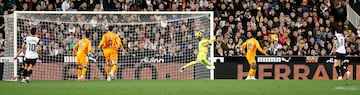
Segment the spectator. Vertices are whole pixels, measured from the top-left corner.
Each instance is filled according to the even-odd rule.
[[[120,1],[116,0],[105,0],[107,1],[103,1],[102,4],[99,5],[103,6],[104,11],[108,11],[116,7],[114,7],[116,2],[117,3]]]
[[[346,55],[349,56],[354,55],[354,53],[352,52],[350,47],[346,47]]]
[[[35,7],[35,11],[43,11],[43,10],[40,4],[37,4]]]
[[[270,44],[270,47],[266,50],[267,54],[272,55],[276,55],[277,51],[277,50],[274,45],[275,44]]]
[[[46,8],[46,9],[43,10],[50,11],[54,11],[55,9],[53,4],[48,4]]]
[[[48,45],[51,41],[51,40],[50,36],[51,37],[50,33],[46,33],[43,40],[44,44],[44,45]]]
[[[40,6],[42,10],[45,10],[50,3],[49,0],[41,0],[39,3]]]
[[[63,48],[59,48],[58,51],[59,52],[55,55],[58,57],[66,55],[65,54],[65,52]]]
[[[4,57],[5,55],[5,50],[4,49],[0,49],[0,57]]]
[[[89,10],[87,5],[89,5],[85,2],[82,2],[82,3],[78,9],[80,11],[88,11]]]
[[[96,16],[92,16],[92,18],[89,23],[91,24],[93,28],[98,26],[98,17]]]
[[[232,55],[233,54],[234,54],[235,47],[235,43],[234,43],[233,39],[229,39],[227,43],[227,47],[229,51],[233,51]]]
[[[360,37],[360,24],[357,28],[357,33],[358,35],[356,36]]]
[[[99,5],[101,4],[95,4],[95,6],[93,10],[94,11],[102,11],[104,9]]]
[[[282,52],[282,55],[289,55],[289,52],[290,50],[288,45],[284,45],[282,49],[281,48]]]
[[[61,6],[61,10],[64,11],[68,11],[70,8],[70,0],[64,0],[66,1],[62,2]]]
[[[325,49],[322,49],[320,53],[320,56],[324,56],[328,55]]]
[[[49,56],[50,52],[49,54],[49,50],[47,46],[45,45],[43,45],[42,48],[42,55],[47,56]]]
[[[282,49],[282,45],[280,44],[278,39],[277,38],[273,40],[275,41],[273,42],[274,46],[275,49],[278,50]]]
[[[168,56],[173,57],[178,55],[176,52],[176,47],[172,47],[169,49],[169,53]]]
[[[254,34],[264,49],[272,55],[309,55],[313,56],[322,55],[329,55],[332,49],[332,42],[335,31],[346,31],[346,42],[348,55],[358,55],[360,41],[358,38],[360,34],[360,25],[357,32],[348,32],[349,29],[345,27],[344,23],[345,11],[345,6],[347,2],[339,0],[322,0],[318,1],[314,0],[307,2],[300,2],[296,0],[232,0],[234,1],[199,0],[195,1],[189,0],[183,2],[177,1],[145,0],[141,1],[137,0],[107,0],[100,2],[102,0],[32,0],[30,3],[23,0],[17,0],[16,4],[0,7],[5,14],[15,11],[28,11],[32,10],[43,11],[90,11],[109,11],[107,10],[118,11],[140,10],[149,11],[187,11],[185,10],[198,11],[203,10],[214,11],[215,16],[214,21],[216,33],[221,35],[214,44],[216,56],[241,56],[241,43]],[[118,15],[114,14],[108,15],[79,15],[58,16],[53,18],[44,18],[50,20],[56,20],[52,22],[37,21],[38,17],[30,16],[30,20],[23,16],[22,19],[25,25],[18,28],[19,33],[23,36],[27,35],[26,30],[31,26],[35,26],[40,29],[39,36],[43,41],[44,46],[43,49],[49,54],[54,54],[53,48],[55,44],[48,47],[51,42],[58,43],[58,54],[67,54],[69,49],[71,50],[74,44],[79,39],[81,32],[90,32],[94,34],[91,38],[93,46],[100,40],[98,36],[106,32],[108,25],[115,24],[120,29],[118,33],[126,49],[132,51],[141,50],[151,53],[147,49],[156,51],[156,55],[160,56],[169,55],[196,54],[197,51],[193,51],[184,53],[183,50],[197,49],[197,45],[193,45],[198,41],[194,38],[194,32],[199,31],[203,32],[208,31],[203,24],[201,19],[194,19],[178,20],[182,16],[176,15],[150,15],[146,17],[135,15]],[[0,18],[0,33],[5,40],[6,36],[4,20]],[[159,23],[142,23],[138,25],[122,25],[123,23],[136,22],[149,22],[161,22]]]
[[[113,11],[123,11],[121,4],[122,3],[117,2],[116,1],[115,6],[112,10]]]
[[[166,49],[164,47],[160,47],[157,54],[155,55],[158,56],[165,56],[166,54]]]
[[[29,11],[29,7],[27,3],[23,3],[25,4],[22,4],[22,10],[20,11]]]
[[[76,9],[74,2],[70,2],[69,5],[68,11],[77,11],[77,7]]]
[[[214,41],[215,47],[216,55],[221,56],[223,56],[223,52],[222,48],[223,44],[222,39],[221,37],[217,37],[215,43]]]
[[[332,52],[332,44],[330,43],[328,43],[326,48],[327,52]]]
[[[6,11],[5,11],[3,16],[0,17],[0,34],[2,39],[5,39],[6,35],[5,37],[5,21],[4,16],[8,15],[6,13]]]
[[[311,49],[309,57],[310,56],[317,56],[318,55],[316,51],[313,49]]]
[[[0,49],[5,49],[7,45],[7,43],[5,39],[4,39],[2,34],[0,34]]]

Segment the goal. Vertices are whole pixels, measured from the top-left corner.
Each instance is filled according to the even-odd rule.
[[[77,11],[69,12],[60,12],[44,11],[40,12],[30,11],[17,11],[10,15],[13,18],[6,24],[13,37],[9,38],[13,43],[6,52],[10,58],[8,62],[5,62],[3,80],[12,80],[14,76],[19,75],[17,71],[22,65],[22,58],[15,60],[10,60],[21,45],[25,36],[29,35],[28,31],[34,26],[37,30],[38,36],[41,40],[43,54],[43,58],[38,60],[33,70],[34,72],[31,77],[32,80],[73,80],[77,79],[77,72],[76,59],[71,52],[74,45],[80,38],[82,32],[91,33],[90,39],[92,42],[92,47],[95,48],[95,55],[97,55],[97,60],[95,61],[89,58],[88,70],[86,73],[86,79],[91,80],[102,80],[106,78],[105,69],[105,61],[101,51],[97,47],[103,34],[107,32],[108,25],[114,26],[117,28],[116,32],[119,36],[127,53],[126,54],[119,52],[118,68],[115,74],[116,79],[163,79],[161,80],[172,79],[180,80],[187,79],[214,79],[214,71],[208,69],[200,64],[187,68],[183,73],[179,72],[180,67],[187,63],[196,59],[198,41],[195,37],[195,33],[199,31],[203,32],[205,38],[210,38],[213,34],[213,12],[81,12]],[[210,50],[209,58],[213,57],[213,50],[212,46]]]

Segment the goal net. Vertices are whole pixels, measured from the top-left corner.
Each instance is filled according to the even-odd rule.
[[[16,50],[20,47],[23,40],[29,34],[28,31],[34,26],[37,30],[38,36],[41,40],[43,58],[38,61],[33,69],[32,80],[72,80],[77,79],[77,68],[75,56],[71,56],[74,45],[80,38],[81,33],[91,33],[90,39],[92,43],[92,47],[95,48],[95,53],[98,57],[96,61],[88,58],[89,62],[86,77],[89,80],[101,80],[106,78],[105,67],[105,62],[102,51],[97,48],[103,34],[107,32],[110,25],[117,28],[116,32],[119,36],[127,53],[118,52],[118,59],[117,69],[115,75],[116,79],[213,79],[213,73],[200,64],[188,68],[182,73],[178,71],[183,65],[196,59],[198,41],[195,37],[195,33],[199,31],[203,32],[205,38],[210,38],[213,25],[209,23],[213,21],[213,12],[14,12],[12,21],[17,23],[6,22],[9,27],[9,31],[15,31],[13,40],[15,44],[9,47],[9,57],[13,56]],[[4,79],[6,80],[17,74],[16,70],[22,66],[21,62],[23,58],[19,58],[16,62],[8,62],[4,68]]]
[[[13,60],[13,58],[17,49],[14,49],[16,44],[16,39],[14,35],[16,34],[14,31],[14,23],[14,16],[12,15],[2,15],[1,18],[2,19],[4,20],[4,27],[5,33],[0,35],[2,35],[0,38],[0,49],[5,50],[1,52],[0,57],[0,73],[2,73],[0,77],[0,79],[5,80],[13,80],[14,76],[16,76],[17,67],[18,64],[15,63],[16,60]],[[21,62],[20,60],[19,62]],[[6,38],[3,38],[4,37]]]

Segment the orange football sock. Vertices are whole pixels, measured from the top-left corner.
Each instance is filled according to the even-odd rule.
[[[255,76],[256,72],[256,69],[253,69],[253,73],[252,71],[251,76]]]
[[[77,71],[78,78],[79,77],[81,76],[81,68],[78,68]]]
[[[87,68],[85,67],[83,68],[82,69],[81,76],[84,76],[84,78],[87,70]]]
[[[110,70],[110,66],[106,65],[105,71],[106,69],[106,75],[109,76]]]
[[[115,64],[116,65],[112,65],[111,70],[114,74],[117,68],[117,65]]]
[[[249,76],[254,76],[255,74],[255,69],[251,68],[250,69],[248,73]]]

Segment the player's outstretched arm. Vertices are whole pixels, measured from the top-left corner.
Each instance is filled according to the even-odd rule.
[[[17,53],[14,58],[15,59],[23,52],[25,51],[26,47],[25,42],[24,44],[23,42],[22,47]]]
[[[100,50],[104,49],[102,47],[104,46],[105,42],[105,36],[103,36],[98,46],[98,49]]]
[[[126,52],[122,44],[119,44],[120,49],[122,52]]]
[[[90,60],[93,60],[93,62],[96,62],[97,58],[94,54],[94,48],[92,48],[91,41],[89,40],[87,40],[86,44],[87,42],[86,46],[88,54],[87,52],[87,54]]]
[[[73,53],[72,51],[74,57],[76,54],[76,52],[79,46],[78,42],[77,45],[76,43],[73,49]]]
[[[88,41],[87,44],[87,51],[91,53],[94,52],[94,48],[90,47],[92,46],[90,41]]]
[[[119,37],[117,36],[116,35],[117,39],[116,37],[116,42],[118,46],[122,52],[125,52],[125,50]]]
[[[334,37],[333,42],[332,49],[330,53],[330,55],[333,55],[334,51],[336,52],[335,49],[336,51],[337,39],[338,38]]]
[[[23,51],[23,49],[22,49],[18,50],[18,51],[15,57],[13,58],[16,59]]]
[[[247,44],[247,41],[246,41],[241,45],[241,49],[243,50],[241,50],[244,55],[245,55],[246,51],[245,53],[245,48]]]
[[[211,44],[216,40],[216,36],[213,37],[209,39],[211,40],[208,40],[208,43]]]

